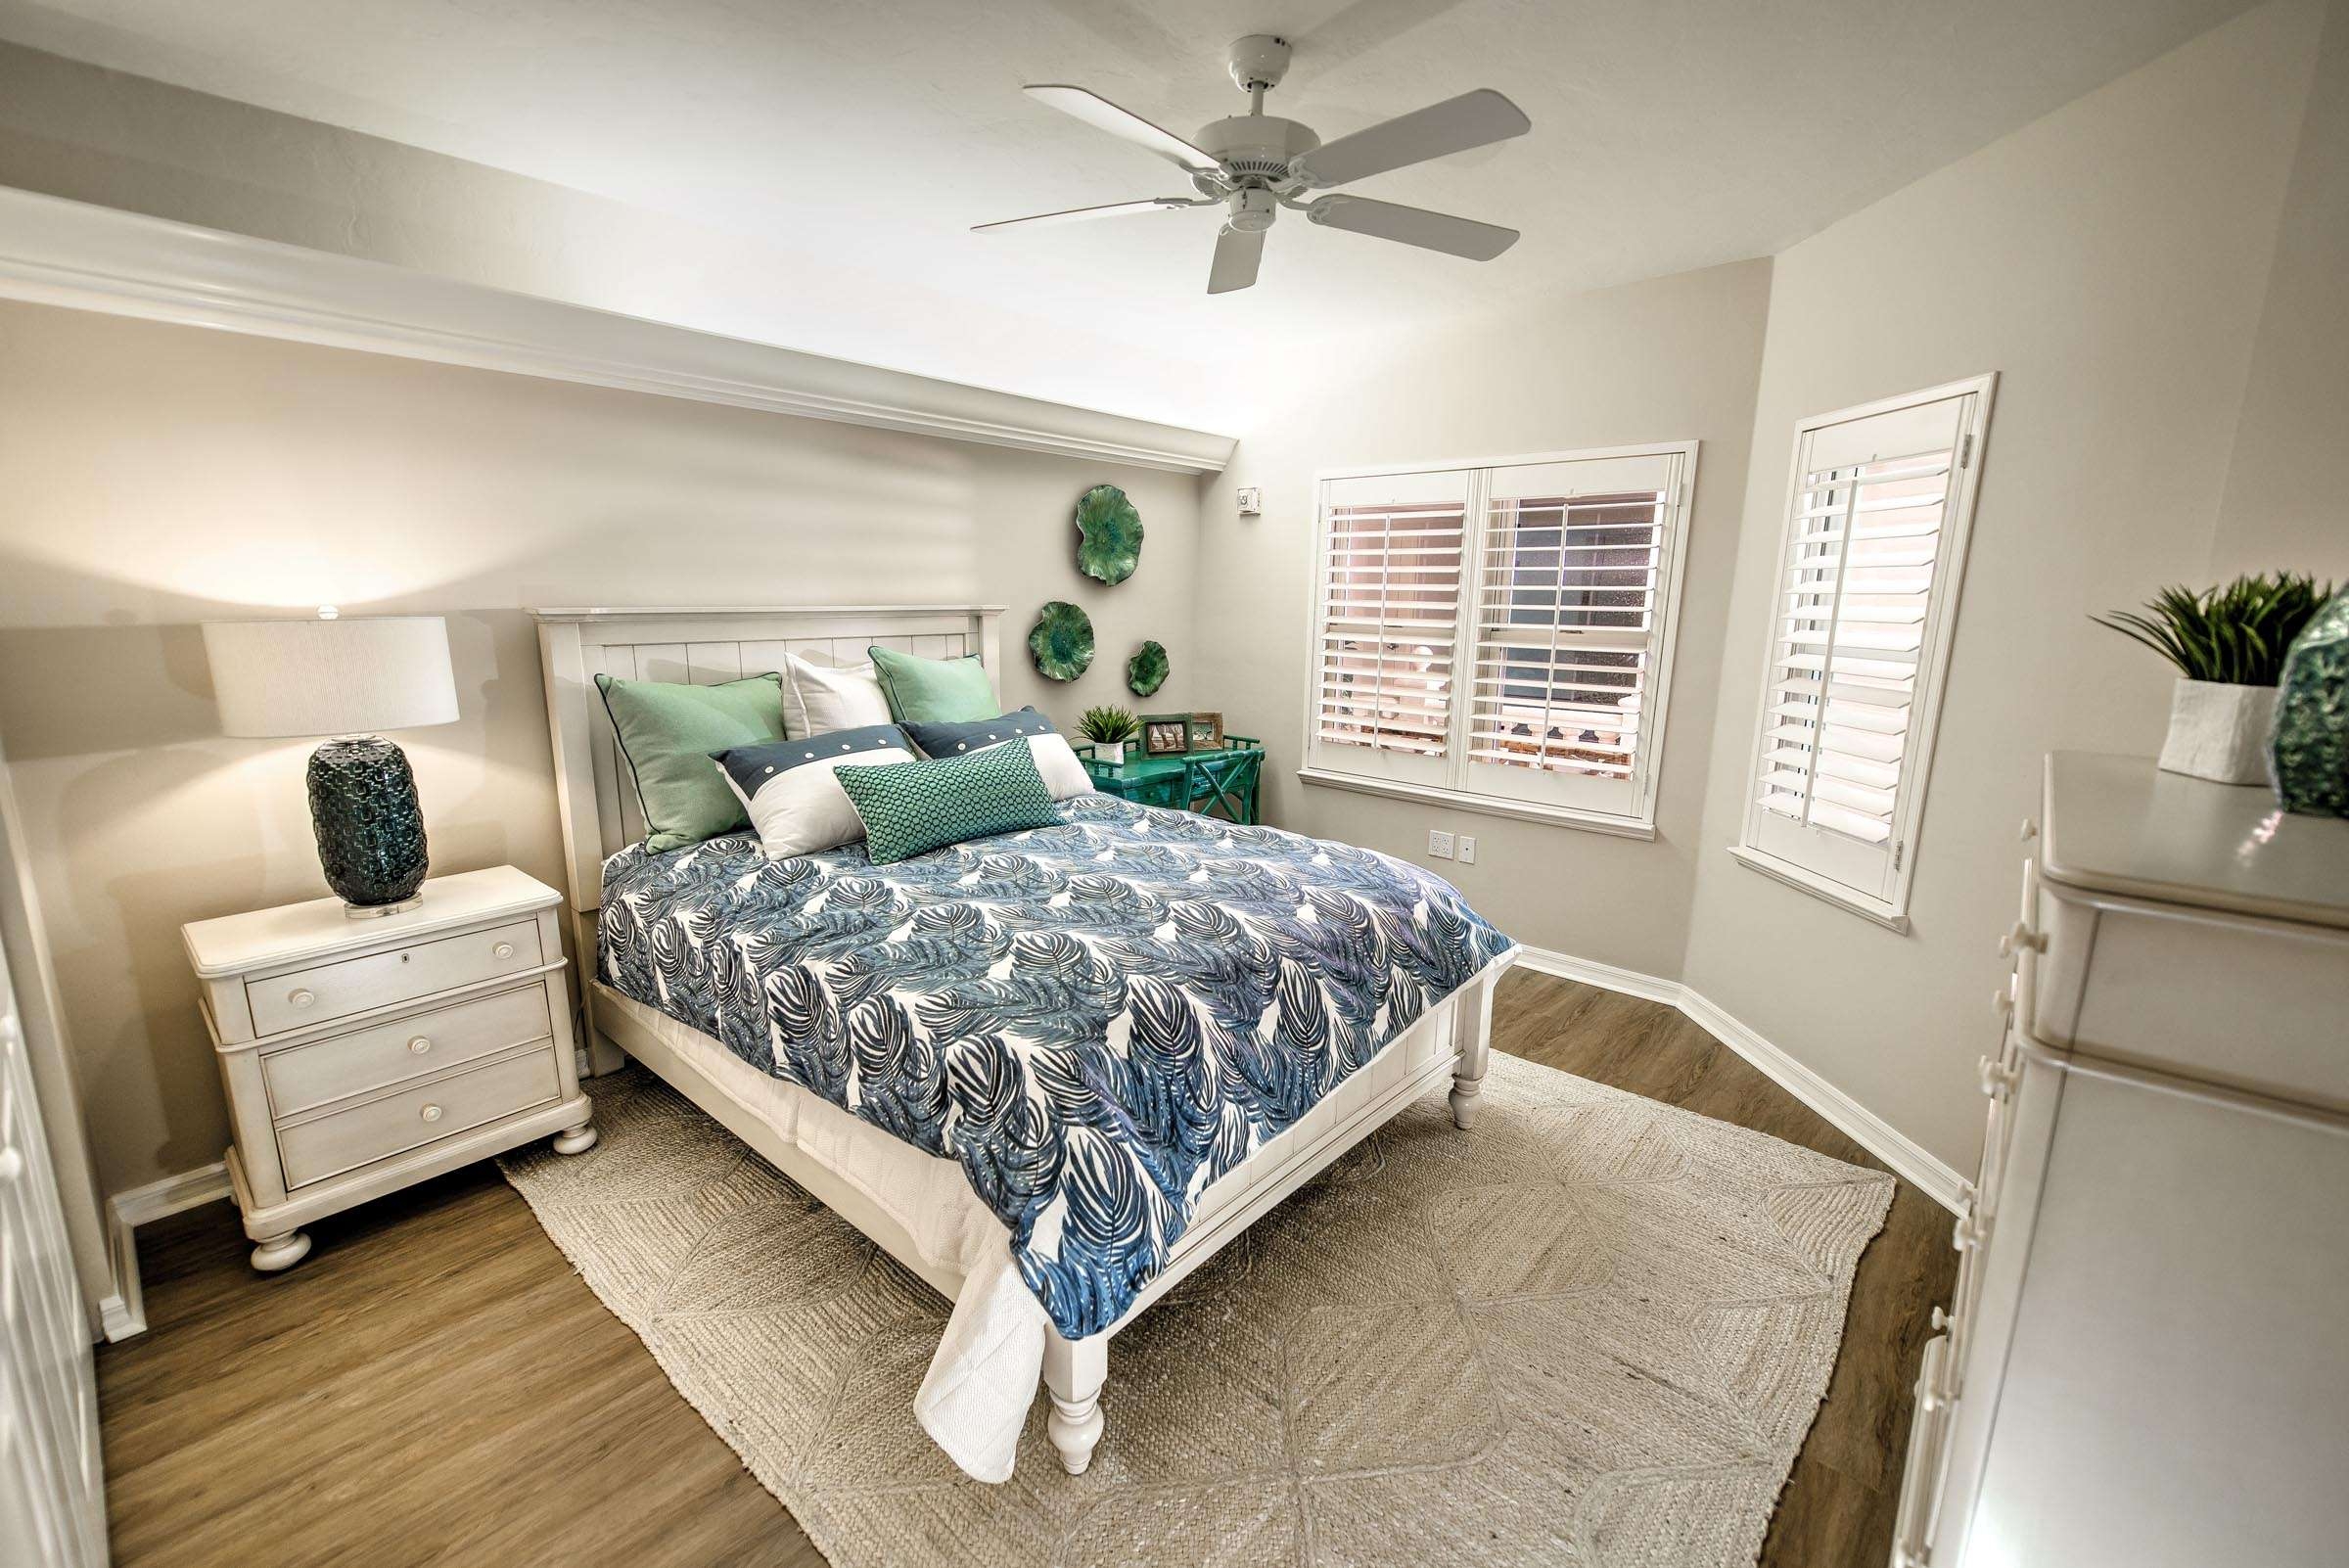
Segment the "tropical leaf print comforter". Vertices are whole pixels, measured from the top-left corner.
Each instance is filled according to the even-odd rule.
[[[974,1191],[1005,1222],[1021,1274],[1063,1335],[1082,1338],[1113,1323],[1166,1260],[1206,1185],[1292,1124],[1426,1010],[1513,945],[1440,879],[1374,852],[1088,795],[1063,802],[1064,824],[969,843],[877,868],[858,847],[770,861],[750,836],[730,836],[656,857],[632,847],[607,862],[598,953],[600,975],[622,992],[716,1038],[755,1067],[799,1084],[924,1151],[958,1161]]]

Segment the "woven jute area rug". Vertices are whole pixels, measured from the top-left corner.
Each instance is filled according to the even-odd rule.
[[[508,1159],[506,1173],[600,1298],[643,1339],[673,1383],[840,1568],[886,1564],[1750,1564],[1828,1380],[1860,1254],[1883,1222],[1894,1179],[1777,1140],[1496,1053],[1474,1131],[1460,1133],[1432,1093],[1280,1206],[1112,1343],[1104,1440],[1086,1476],[1067,1477],[1045,1440],[1039,1397],[1011,1482],[993,1487],[965,1479],[917,1427],[910,1405],[949,1305],[641,1068],[593,1084],[601,1146],[574,1160],[535,1150]]]

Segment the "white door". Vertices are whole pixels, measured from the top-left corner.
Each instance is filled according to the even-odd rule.
[[[5,957],[0,955],[0,1563],[61,1568],[102,1568],[106,1547],[93,1350],[78,1296],[71,1257]]]

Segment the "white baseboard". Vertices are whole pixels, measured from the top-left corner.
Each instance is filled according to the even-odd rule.
[[[1521,949],[1520,962],[1528,968],[1675,1007],[1929,1197],[1954,1213],[1960,1209],[1966,1184],[1958,1173],[1774,1043],[1682,983],[1587,959],[1529,946]]]
[[[1686,990],[1681,983],[1635,971],[1531,946],[1523,946],[1519,962],[1526,967],[1607,990],[1680,1007]]]
[[[214,1163],[115,1195],[108,1200],[109,1245],[114,1290],[99,1302],[103,1332],[111,1344],[144,1333],[146,1324],[135,1239],[137,1226],[231,1195],[228,1177],[223,1162]]]

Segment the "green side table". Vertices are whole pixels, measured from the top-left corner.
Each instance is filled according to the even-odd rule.
[[[1195,811],[1245,825],[1259,821],[1259,785],[1266,753],[1260,741],[1232,735],[1224,749],[1144,757],[1129,755],[1126,763],[1111,765],[1087,757],[1082,761],[1096,789],[1140,804]]]

